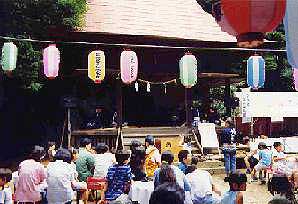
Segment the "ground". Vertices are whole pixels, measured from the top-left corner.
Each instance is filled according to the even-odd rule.
[[[271,200],[272,196],[268,191],[267,189],[267,185],[261,185],[257,183],[249,183],[248,181],[247,186],[247,191],[243,192],[244,194],[244,204],[266,204]],[[223,181],[225,175],[212,175],[214,184],[223,192],[221,193],[223,193],[229,189],[229,185]]]

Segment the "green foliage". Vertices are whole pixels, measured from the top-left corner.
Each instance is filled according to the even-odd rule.
[[[48,31],[52,28],[62,28],[68,30],[73,30],[78,28],[83,25],[83,17],[87,9],[87,4],[86,0],[2,0],[0,3],[0,7],[1,25],[0,34],[4,36],[21,37],[25,37],[41,39],[43,38],[47,39]],[[23,84],[23,87],[35,91],[39,90],[42,86],[42,84],[39,80],[39,72],[42,68],[41,55],[42,47],[36,43],[24,42],[19,42],[17,45],[19,49],[17,67],[15,75],[20,78]]]
[[[42,66],[42,56],[40,51],[41,47],[33,47],[32,43],[28,42],[23,42],[18,44],[18,50],[17,69],[15,70],[15,74],[18,78],[22,79],[24,89],[25,88],[30,89],[34,91],[38,91],[42,86],[40,82],[39,81],[39,71]]]

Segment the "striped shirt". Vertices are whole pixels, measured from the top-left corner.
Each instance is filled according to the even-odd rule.
[[[132,178],[131,169],[129,165],[123,165],[121,166],[117,164],[112,166],[111,166],[108,171],[107,176],[108,184],[108,188],[106,194],[106,200],[114,200],[118,198],[122,193],[123,195],[126,186],[131,180]]]

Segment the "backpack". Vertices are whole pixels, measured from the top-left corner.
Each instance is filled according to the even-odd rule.
[[[156,149],[153,149],[146,157],[145,161],[145,165],[147,177],[153,177],[154,175],[154,171],[158,168],[158,164],[157,163],[152,161],[152,158],[154,154],[154,151],[156,151]]]

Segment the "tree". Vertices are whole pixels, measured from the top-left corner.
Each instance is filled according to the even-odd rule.
[[[0,6],[1,26],[0,35],[23,38],[27,38],[46,39],[50,28],[55,27],[63,28],[67,30],[73,30],[78,28],[83,25],[83,16],[87,9],[87,5],[86,0],[4,0],[0,2]],[[17,68],[14,74],[22,81],[22,87],[36,91],[43,86],[39,76],[39,71],[42,67],[41,56],[42,45],[40,44],[28,42],[16,42],[17,46],[19,47]]]

